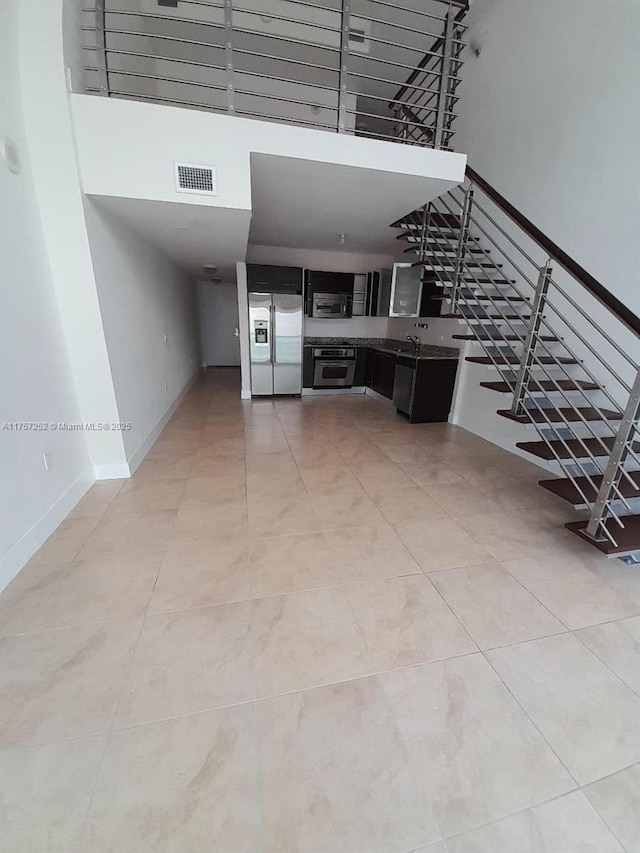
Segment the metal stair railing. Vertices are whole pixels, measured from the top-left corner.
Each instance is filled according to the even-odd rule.
[[[550,258],[541,264],[521,244],[535,239],[522,230],[507,231],[477,198],[484,190],[471,180],[463,192],[454,189],[427,206],[420,216],[408,218],[419,238],[419,263],[430,268],[451,304],[451,312],[466,321],[471,331],[500,375],[507,369],[513,378],[504,379],[513,391],[512,418],[533,424],[557,463],[591,513],[586,533],[595,541],[617,541],[605,523],[611,518],[622,529],[624,522],[620,504],[630,513],[634,512],[622,489],[625,481],[635,490],[639,489],[640,476],[626,467],[630,462],[638,469],[640,457],[634,448],[640,405],[640,343],[632,354],[594,320],[588,306],[581,305],[556,278]],[[597,389],[583,389],[562,359],[575,363]],[[518,277],[512,282],[490,252],[483,248],[476,235],[480,235]],[[483,272],[476,276],[470,246],[482,247]],[[494,354],[503,345],[511,354],[522,348],[517,365]],[[514,319],[514,305],[522,305],[532,309],[527,321]],[[585,364],[584,354],[599,362],[606,382]],[[608,346],[625,367],[617,368],[602,357]],[[583,414],[575,396],[586,399],[597,420]],[[619,421],[589,396],[595,393],[602,395]],[[598,443],[603,452],[592,451],[586,441]],[[540,373],[548,389],[539,384],[533,372]],[[505,309],[510,296],[522,300]],[[634,374],[630,383],[621,372]],[[495,288],[504,285],[510,288],[503,293]],[[576,344],[584,347],[584,353],[576,353]],[[631,327],[624,315],[621,326]],[[575,386],[561,386],[565,378]],[[563,355],[557,356],[554,348],[561,347]],[[544,340],[548,331],[555,341]],[[617,390],[610,391],[609,380]],[[533,274],[523,269],[532,266]],[[480,311],[479,300],[486,306]],[[591,495],[584,490],[588,483]]]
[[[82,10],[83,49],[85,53],[86,93],[183,106],[343,133],[450,150],[462,61],[465,6],[451,0],[436,0],[429,11],[383,0],[319,0],[287,0],[276,10],[259,8],[243,0],[180,0],[179,5],[143,9],[128,0],[96,0]]]

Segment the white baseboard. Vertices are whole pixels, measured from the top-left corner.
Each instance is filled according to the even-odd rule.
[[[244,387],[241,391],[241,399],[248,400],[250,400],[252,397],[250,389],[244,389]]]
[[[130,477],[132,472],[128,463],[111,463],[109,464],[104,464],[94,465],[93,468],[94,475],[96,480],[126,479]]]
[[[112,475],[111,477],[104,477],[104,479],[114,478],[121,476],[128,477],[132,475],[138,467],[157,439],[171,417],[199,375],[199,369],[192,374],[174,400],[156,424],[136,450],[130,457],[128,461],[128,465],[129,473],[125,474]]]
[[[0,559],[0,591],[6,587],[76,505],[93,483],[94,479],[90,469],[74,481],[67,489]]]

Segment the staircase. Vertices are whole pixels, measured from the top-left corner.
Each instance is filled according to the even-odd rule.
[[[640,409],[640,319],[540,231],[470,167],[463,185],[391,224],[399,231],[397,239],[407,244],[405,251],[424,269],[423,280],[436,284],[443,302],[442,317],[458,319],[462,330],[452,337],[467,342],[465,361],[486,366],[487,380],[479,383],[489,393],[502,395],[507,404],[496,407],[496,415],[522,425],[523,438],[516,446],[561,475],[540,481],[540,485],[574,507],[588,510],[588,519],[566,523],[566,527],[611,558],[640,553],[640,439],[638,422]],[[536,440],[524,440],[531,429],[537,432]]]

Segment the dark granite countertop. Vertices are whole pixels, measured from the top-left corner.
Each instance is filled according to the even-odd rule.
[[[459,355],[459,349],[427,344],[422,344],[418,353],[415,352],[411,343],[406,341],[382,338],[313,337],[304,337],[304,346],[341,346],[364,347],[387,353],[421,360],[430,359],[457,359]]]

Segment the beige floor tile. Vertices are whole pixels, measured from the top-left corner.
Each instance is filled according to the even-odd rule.
[[[466,654],[478,650],[475,644],[436,591],[430,581],[422,575],[413,575],[349,585],[346,589],[371,654],[376,670],[381,671]]]
[[[261,537],[268,537],[309,533],[319,531],[320,527],[313,510],[313,506],[308,496],[301,497],[282,498],[274,494],[271,498],[257,499],[249,499],[249,532],[254,540]]]
[[[201,544],[194,547],[178,547],[167,550],[150,602],[150,612],[158,612],[208,606],[251,598],[251,588],[249,568],[249,547],[245,538],[230,536],[217,536],[208,544]]]
[[[340,493],[327,495],[311,494],[311,500],[314,512],[321,530],[331,530],[339,528],[386,524],[384,517],[369,496],[360,488],[360,492]]]
[[[237,505],[246,506],[246,485],[229,485],[219,478],[213,477],[193,477],[187,481],[183,495],[182,502],[183,506],[190,504],[196,505],[200,503],[216,511],[220,511],[229,508],[233,508]]]
[[[322,532],[261,539],[255,542],[250,552],[251,595],[256,598],[333,585],[337,582],[334,569],[334,553]]]
[[[105,481],[95,482],[76,505],[69,515],[68,518],[94,517],[103,515],[123,485],[128,481],[119,479]]]
[[[640,848],[640,763],[591,784],[584,789],[585,794],[623,846],[626,853],[636,853]]]
[[[390,672],[379,676],[389,697],[401,731],[414,758],[443,836],[449,836],[531,806],[571,790],[574,782],[483,657],[477,654]]]
[[[450,518],[439,519],[435,518],[422,521],[405,521],[395,526],[396,532],[425,571],[436,571],[444,569],[484,563],[490,559],[489,553],[454,520]]]
[[[343,587],[313,590],[260,599],[253,602],[252,616],[255,635],[257,696],[264,697],[359,677],[371,673],[373,668],[365,641]]]
[[[592,652],[621,678],[631,689],[640,695],[640,615],[584,629],[577,632],[577,636]]]
[[[93,800],[82,853],[149,853],[152,849],[166,853],[196,853],[212,851],[235,853],[253,853],[260,848],[256,771],[255,727],[253,705],[247,705],[204,713],[114,732],[109,742]]]
[[[145,458],[135,472],[135,480],[160,480],[181,479],[189,477],[192,472],[194,457],[194,452],[186,452],[179,455],[162,455],[154,456],[152,452]]]
[[[100,516],[91,516],[89,517],[69,517],[62,522],[30,560],[28,565],[40,565],[65,562],[73,560],[78,554],[100,522]]]
[[[368,678],[264,700],[257,703],[262,809],[266,853],[383,853],[409,850],[439,837],[428,802],[412,769],[411,761],[377,679]]]
[[[256,477],[247,480],[246,488],[248,501],[283,500],[306,500],[309,496],[300,475],[296,474],[283,477],[267,478]]]
[[[542,853],[625,853],[605,824],[582,793],[575,791],[560,798],[498,821],[489,825],[447,840],[448,853],[522,853],[529,851]]]
[[[176,552],[181,550],[214,549],[218,540],[233,537],[247,542],[248,534],[248,525],[247,514],[241,510],[233,513],[219,515],[215,513],[208,514],[200,508],[194,509],[187,506],[184,511],[179,510],[166,542],[166,551]]]
[[[466,515],[456,519],[461,526],[497,560],[505,560],[542,554],[554,551],[554,545],[524,520],[511,513],[502,511],[493,513],[484,513],[473,515]]]
[[[533,641],[488,652],[489,658],[501,677],[577,781],[583,785],[640,760],[640,739],[638,735],[638,721],[640,717],[640,698],[621,682],[618,678],[572,635],[565,634]]]
[[[326,534],[326,540],[333,553],[332,569],[335,583],[345,583],[420,573],[420,568],[391,526],[380,524],[373,526],[339,529]]]
[[[481,511],[492,512],[499,510],[499,506],[496,502],[492,501],[478,488],[467,481],[450,483],[434,484],[425,484],[424,489],[428,496],[432,499],[448,513],[457,517],[476,514]]]
[[[640,613],[640,603],[635,603],[621,595],[601,577],[588,569],[585,559],[562,553],[547,553],[535,557],[506,561],[502,565],[512,574],[543,604],[559,619],[572,630]]]
[[[320,468],[301,468],[301,476],[309,494],[323,494],[335,496],[341,493],[362,492],[363,488],[346,464],[342,463],[338,466],[332,467],[327,466]]]
[[[440,593],[481,649],[486,649],[563,632],[567,629],[505,570],[495,564],[455,569],[433,573],[430,578]]]
[[[190,479],[195,479],[203,477],[208,479],[215,478],[221,483],[223,483],[227,486],[240,486],[244,484],[246,480],[246,475],[244,463],[237,461],[208,459],[202,460],[194,461],[190,474]]]
[[[77,555],[78,559],[97,559],[110,556],[147,557],[151,558],[163,553],[170,535],[176,516],[176,511],[165,510],[152,512],[106,514],[99,522]]]
[[[353,469],[359,481],[369,493],[384,488],[400,488],[409,487],[413,482],[409,476],[398,466],[391,463],[387,460],[384,464],[368,465],[358,469]]]
[[[122,689],[127,670],[139,632],[140,620],[136,620],[8,637],[0,640],[0,718],[3,722],[0,731],[0,747],[51,742],[105,731],[110,726]]]
[[[250,608],[249,601],[166,613],[149,615],[145,622],[135,654],[115,724],[121,727],[202,711],[253,700],[255,693]]]
[[[429,487],[436,484],[454,484],[463,482],[462,476],[454,471],[448,466],[438,462],[416,460],[411,462],[399,465],[405,473],[416,483],[420,486]]]
[[[127,513],[144,512],[160,510],[176,510],[181,502],[187,479],[175,480],[137,480],[133,479],[124,484],[109,506],[107,513]]]
[[[104,745],[104,736],[96,736],[62,743],[0,751],[0,843],[5,853],[79,853],[82,832]]]
[[[16,592],[10,586],[0,597],[0,635],[15,634],[125,619],[142,615],[148,605],[160,566],[160,557],[149,559],[114,557],[94,560],[77,560],[60,566],[50,567],[27,586],[23,584],[16,586]]]
[[[417,485],[413,485],[405,488],[379,489],[371,492],[372,498],[389,523],[393,525],[412,520],[424,520],[444,517],[448,514]]]

